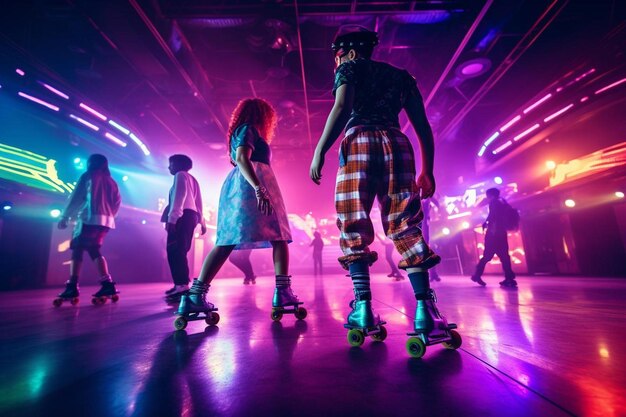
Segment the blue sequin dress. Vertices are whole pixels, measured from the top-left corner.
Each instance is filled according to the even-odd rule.
[[[241,146],[249,146],[252,150],[251,161],[257,176],[262,185],[266,187],[274,212],[268,216],[260,212],[257,207],[257,201],[253,187],[248,183],[237,166],[228,175],[221,189],[218,211],[217,233],[216,246],[236,245],[234,249],[250,249],[271,247],[271,241],[292,241],[291,233],[281,192],[270,164],[271,151],[269,146],[252,125],[242,124],[233,133],[230,150],[232,160],[236,159],[236,149]]]

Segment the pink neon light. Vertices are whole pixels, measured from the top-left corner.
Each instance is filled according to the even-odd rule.
[[[513,141],[517,141],[524,137],[533,131],[539,128],[540,126],[539,124],[535,124],[530,128],[519,134],[513,138]]]
[[[29,100],[44,106],[50,109],[55,111],[59,111],[59,107],[55,106],[40,99],[29,95],[22,92],[18,92],[18,95]]]
[[[64,93],[45,83],[41,82],[39,83],[42,85],[50,91],[59,96],[65,99],[69,99],[69,96]]]
[[[601,89],[596,91],[595,94],[599,94],[614,87],[623,83],[626,82],[626,78],[621,79]]]
[[[596,71],[595,68],[593,68],[578,77],[575,80],[576,82],[579,81],[589,75],[595,72]]]
[[[512,145],[513,142],[510,140],[508,141],[491,152],[495,155],[500,152]]]
[[[120,146],[125,147],[127,146],[127,143],[116,137],[108,132],[105,132],[105,137],[106,137],[115,143]]]
[[[558,87],[556,90],[556,92],[559,92],[563,90],[563,87]]]
[[[521,119],[521,115],[518,115],[515,117],[503,126],[500,128],[500,132],[504,132],[506,130]]]
[[[15,70],[15,72],[21,76],[24,76],[25,74],[26,73],[22,70],[18,68],[18,69]]]
[[[523,110],[523,113],[526,114],[541,104],[547,100],[552,97],[552,94],[550,93],[548,94],[530,106]]]
[[[79,106],[90,113],[104,121],[108,120],[106,119],[108,118],[104,115],[95,110],[88,106],[83,103],[80,103]]]
[[[582,103],[588,100],[590,98],[587,96],[583,97],[580,99],[581,104]]]
[[[71,118],[88,127],[95,131],[97,131],[100,129],[97,126],[79,117],[72,114],[70,114],[70,118]]]
[[[544,122],[547,122],[555,118],[564,113],[570,109],[575,105],[573,104],[569,104],[569,105],[561,109],[549,116],[544,119]]]

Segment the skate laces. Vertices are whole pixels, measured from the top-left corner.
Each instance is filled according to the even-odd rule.
[[[198,295],[207,293],[210,286],[209,284],[202,282],[198,279],[194,279],[191,287],[189,291],[191,295],[192,294],[198,294]]]

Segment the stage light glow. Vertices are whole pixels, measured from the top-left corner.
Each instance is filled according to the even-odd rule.
[[[462,228],[465,229],[469,229],[470,227],[470,223],[466,221],[465,220],[462,224]]]
[[[533,125],[533,126],[519,134],[513,138],[513,141],[517,141],[526,136],[532,132],[540,127],[540,125],[538,124]]]
[[[549,160],[547,161],[546,161],[545,165],[547,169],[552,170],[556,168],[556,165],[555,161]]]
[[[116,122],[112,120],[109,120],[108,123],[119,130],[123,133],[127,135],[129,135],[130,134],[130,130],[121,125]]]
[[[444,227],[442,230],[442,233],[445,235],[450,235],[450,231],[451,232],[449,228],[448,227]]]
[[[494,183],[498,184],[499,185],[503,183],[503,179],[501,177],[497,176],[494,179]]]
[[[50,91],[59,96],[65,99],[69,99],[69,96],[66,94],[62,92],[47,84],[40,81],[38,81],[40,84]]]
[[[626,78],[624,78],[622,79],[617,81],[600,89],[596,91],[595,92],[596,95],[615,87],[625,82],[626,82]]]
[[[447,217],[449,220],[463,217],[471,216],[471,211],[467,211],[467,212],[458,213],[450,215]],[[454,205],[453,206],[454,208]]]
[[[79,106],[80,107],[93,115],[104,121],[108,120],[107,119],[107,117],[101,113],[83,103],[80,103]]]
[[[566,207],[571,208],[575,207],[576,205],[575,201],[572,199],[566,199],[564,203]]]
[[[75,163],[73,164],[79,164],[81,162],[81,158],[77,157],[75,157],[73,162]]]
[[[127,143],[111,134],[109,132],[105,132],[105,137],[107,138],[116,144],[122,147],[126,147],[127,145]]]
[[[549,116],[544,119],[544,122],[547,122],[559,116],[564,113],[570,109],[575,105],[573,103],[561,109]]]
[[[129,177],[126,175],[125,174],[122,178],[123,183],[124,182],[128,181]]]
[[[50,216],[53,218],[58,218],[61,214],[61,210],[57,209],[52,209],[50,212]]]
[[[587,96],[585,96],[581,98],[580,101],[582,103],[588,100],[590,98]]]
[[[15,70],[15,71],[18,75],[23,76],[25,75],[25,72],[22,70],[18,68],[18,69]]]
[[[72,114],[70,114],[69,117],[73,119],[86,126],[95,131],[99,131],[99,127],[79,117]]]
[[[59,111],[59,107],[53,105],[45,101],[35,97],[29,95],[22,92],[18,92],[18,95],[24,98],[34,102],[55,111]]]
[[[13,208],[13,204],[10,202],[6,201],[2,203],[2,207],[3,211],[8,211],[12,209]]]
[[[624,192],[620,191],[616,191],[614,195],[618,198],[624,198],[625,195]]]
[[[524,114],[526,114],[534,109],[544,102],[552,97],[552,94],[550,93],[548,94],[531,105],[525,109],[523,111]]]
[[[143,225],[147,224],[147,222],[144,218],[141,222],[142,226]]]
[[[509,128],[514,124],[518,122],[521,118],[521,115],[518,115],[512,119],[499,129],[500,132],[503,132]]]

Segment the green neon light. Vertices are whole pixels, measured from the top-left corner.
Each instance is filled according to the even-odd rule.
[[[58,173],[55,166],[57,161],[35,153],[25,150],[0,143],[0,178],[6,179],[37,188],[60,193],[71,192],[74,188],[73,184],[63,181],[58,177]]]

